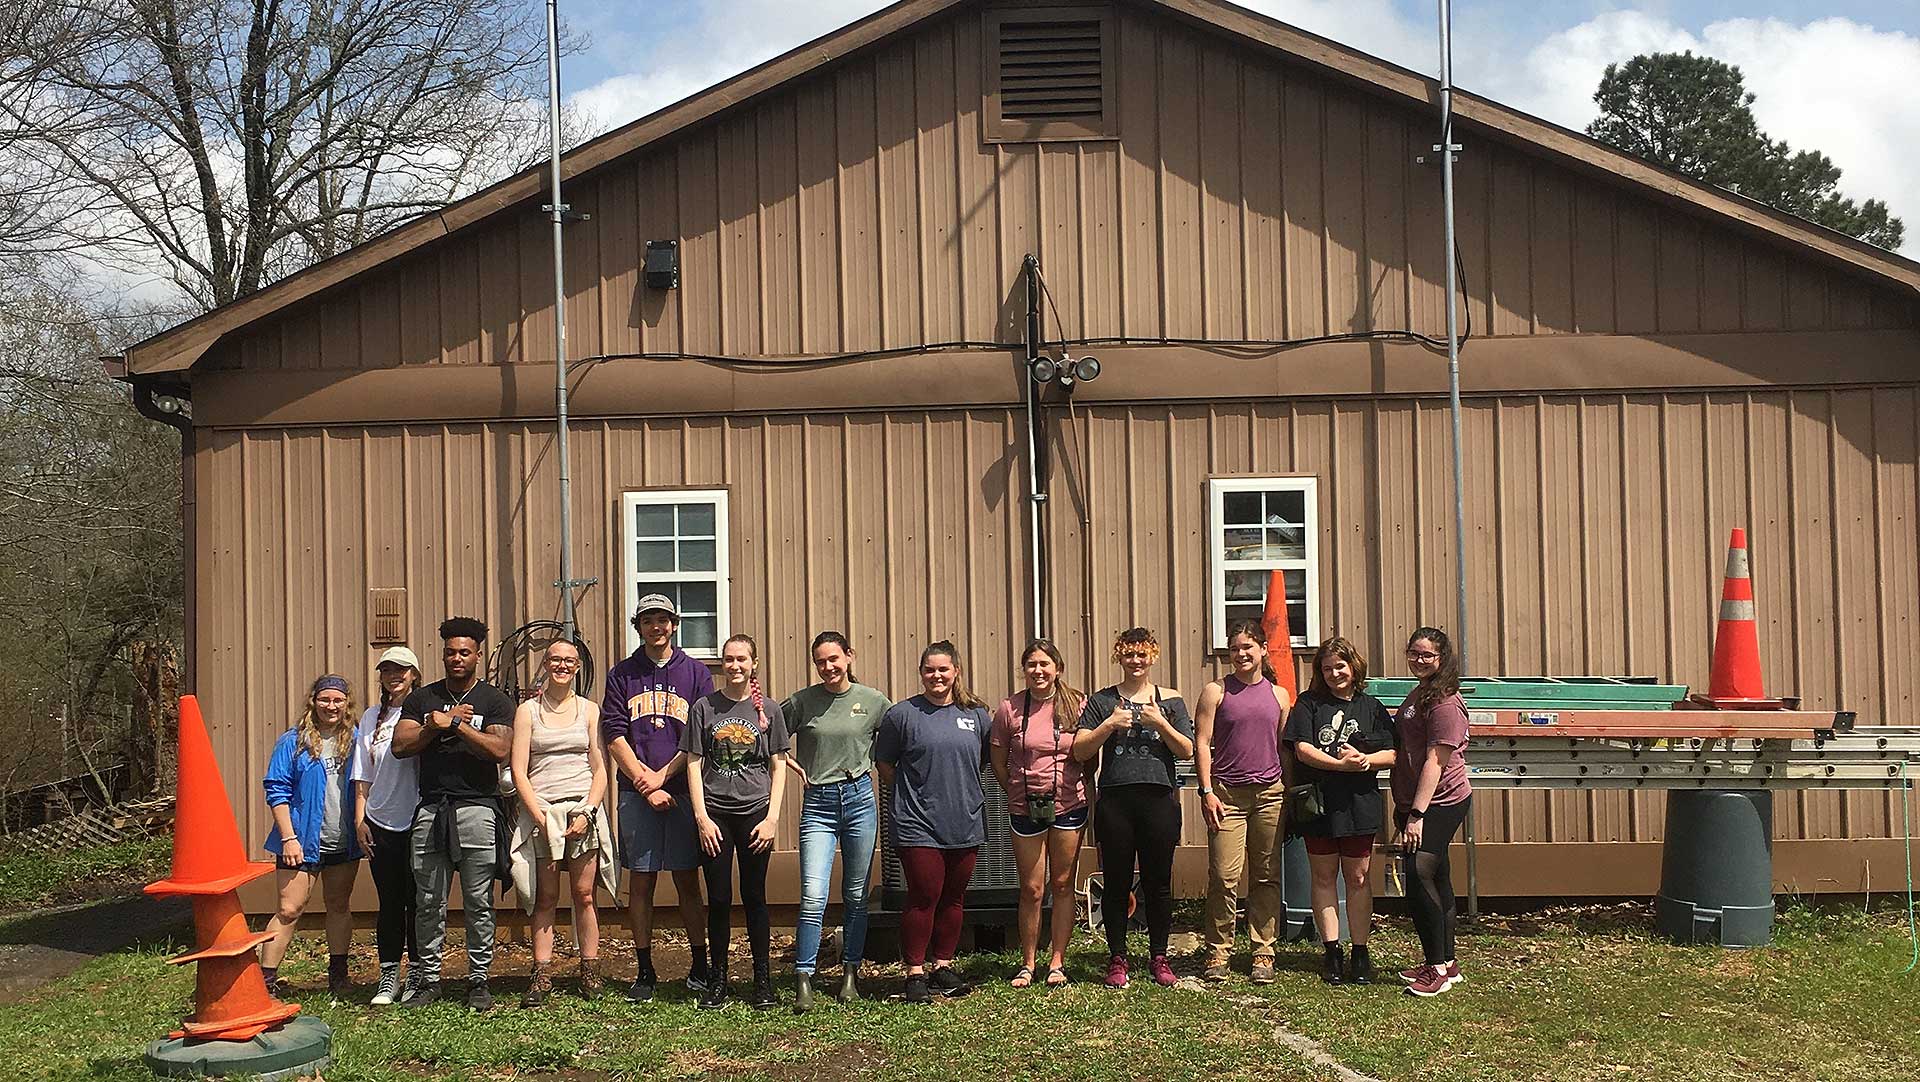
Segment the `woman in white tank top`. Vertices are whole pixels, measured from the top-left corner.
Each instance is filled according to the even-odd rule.
[[[573,925],[581,956],[581,994],[588,997],[600,990],[598,924],[594,893],[610,837],[601,807],[606,787],[597,705],[574,693],[580,659],[576,646],[562,640],[549,646],[544,657],[544,681],[541,694],[521,705],[515,715],[511,762],[519,807],[514,824],[513,845],[516,856],[530,850],[533,886],[533,976],[521,1006],[539,1006],[551,992],[555,917],[560,891],[560,865],[564,861],[572,897]],[[516,876],[518,890],[526,888]]]

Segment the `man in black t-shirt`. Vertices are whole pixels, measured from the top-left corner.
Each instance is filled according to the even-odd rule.
[[[457,616],[440,624],[446,678],[416,690],[403,702],[391,745],[395,757],[417,758],[420,799],[411,827],[412,864],[417,892],[416,937],[420,953],[420,991],[405,1003],[421,1007],[441,998],[439,980],[452,876],[457,872],[461,881],[469,968],[467,1003],[476,1010],[489,1010],[493,1003],[486,984],[494,945],[493,882],[501,868],[496,855],[504,821],[499,796],[499,764],[509,756],[515,703],[480,676],[488,630],[484,622]]]

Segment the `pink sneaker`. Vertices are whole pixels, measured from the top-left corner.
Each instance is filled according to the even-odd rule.
[[[1464,982],[1464,977],[1461,972],[1458,962],[1456,960],[1449,963],[1443,971],[1452,985]],[[1400,979],[1408,983],[1414,982],[1428,966],[1422,965],[1403,971],[1399,974]]]
[[[1150,972],[1155,982],[1162,987],[1173,987],[1176,982],[1176,977],[1165,955],[1155,955],[1150,961]]]
[[[1129,983],[1129,972],[1128,961],[1124,955],[1112,955],[1104,983],[1106,987],[1116,989],[1125,989]]]
[[[1406,987],[1405,992],[1418,997],[1429,997],[1436,996],[1448,990],[1452,983],[1445,970],[1432,966],[1422,966],[1418,976]]]

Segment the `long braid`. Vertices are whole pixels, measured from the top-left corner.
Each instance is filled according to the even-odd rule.
[[[764,708],[764,703],[760,681],[756,675],[750,682],[750,692],[757,716],[759,729],[764,732],[770,727]]]

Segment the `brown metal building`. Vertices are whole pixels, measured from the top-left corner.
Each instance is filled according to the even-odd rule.
[[[1116,629],[1145,622],[1169,643],[1161,679],[1194,690],[1219,667],[1217,621],[1275,561],[1294,568],[1302,642],[1340,631],[1393,673],[1406,631],[1451,618],[1454,568],[1444,356],[1413,342],[1367,339],[1275,349],[1217,345],[1392,330],[1444,335],[1442,243],[1433,81],[1216,0],[1114,0],[1063,5],[908,0],[573,151],[567,201],[592,217],[567,232],[576,569],[601,581],[581,596],[581,623],[603,665],[631,649],[623,618],[641,582],[679,589],[694,640],[745,629],[758,637],[771,690],[801,685],[812,631],[843,627],[859,645],[862,680],[908,695],[917,648],[934,635],[959,641],[984,694],[1008,689],[1029,607],[1021,353],[927,344],[1021,341],[1024,255],[1037,254],[1051,298],[1046,337],[1102,339],[1103,376],[1045,410],[1054,497],[1044,506],[1051,624],[1083,683],[1108,683],[1105,646]],[[1749,527],[1769,686],[1874,722],[1911,723],[1920,673],[1920,295],[1920,264],[1672,174],[1491,102],[1461,94],[1458,210],[1471,338],[1464,352],[1472,669],[1483,674],[1637,674],[1704,684],[1727,529]],[[141,394],[189,398],[190,668],[247,835],[268,829],[256,779],[308,681],[326,669],[368,674],[388,605],[417,649],[446,613],[475,613],[501,629],[558,614],[550,250],[539,174],[529,172],[130,349],[125,364]],[[1483,894],[1650,894],[1658,874],[1659,794],[1487,794],[1476,812]],[[1803,893],[1891,887],[1899,873],[1899,799],[1879,793],[1799,792],[1778,799],[1776,876]],[[644,283],[645,245],[678,242],[678,288]],[[775,867],[775,902],[796,899],[791,814]],[[1198,884],[1204,828],[1193,813],[1181,873]],[[1061,79],[1020,80],[1035,55],[1057,61]],[[820,364],[821,355],[882,349],[899,353]]]

